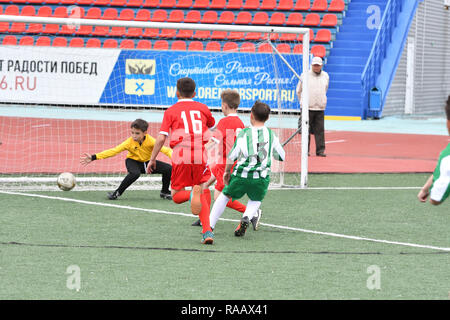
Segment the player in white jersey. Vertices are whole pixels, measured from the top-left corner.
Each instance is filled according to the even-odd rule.
[[[229,153],[227,159],[227,163],[224,174],[224,182],[226,185],[215,202],[210,215],[211,227],[215,227],[216,223],[222,214],[229,200],[233,200],[238,199],[247,194],[249,200],[247,206],[240,223],[235,232],[235,236],[243,236],[249,224],[249,222],[257,213],[263,199],[266,195],[270,180],[270,169],[272,156],[277,160],[283,161],[285,157],[285,152],[278,139],[271,129],[267,128],[264,123],[269,119],[270,110],[269,105],[256,101],[251,110],[251,127],[242,129],[238,135],[232,149]],[[236,165],[232,168],[235,161],[237,161]]]
[[[445,149],[441,153],[436,167],[433,174],[429,178],[418,194],[418,199],[422,202],[426,202],[429,195],[431,205],[438,205],[442,203],[445,199],[449,197],[450,193],[450,142]],[[447,128],[450,136],[450,97],[449,95],[447,102],[446,108],[445,108],[447,119]]]

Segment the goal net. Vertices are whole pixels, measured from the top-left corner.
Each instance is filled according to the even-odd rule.
[[[250,125],[249,110],[256,100],[267,103],[273,110],[268,124],[284,143],[297,129],[299,105],[296,89],[300,73],[309,67],[309,29],[299,28],[163,23],[8,16],[0,16],[0,21],[28,23],[57,24],[78,30],[84,26],[110,28],[139,29],[148,36],[136,38],[130,37],[120,40],[105,37],[100,39],[99,47],[87,45],[88,38],[82,47],[75,46],[73,38],[67,38],[68,46],[35,46],[6,45],[0,46],[1,57],[0,64],[0,190],[56,190],[56,176],[62,172],[72,172],[77,178],[77,187],[73,190],[114,190],[126,174],[125,161],[127,151],[111,158],[95,161],[85,167],[80,162],[80,156],[84,153],[94,154],[114,147],[130,137],[130,123],[138,117],[149,122],[148,134],[157,137],[164,110],[176,102],[176,80],[183,77],[193,77],[197,86],[195,99],[209,106],[217,122],[222,118],[220,94],[224,89],[236,89],[242,98],[238,113],[246,126]],[[307,155],[306,148],[301,149],[301,141],[307,134],[295,135],[285,147],[287,158],[284,162],[272,161],[272,186],[307,187]],[[161,177],[157,175],[142,175],[130,189],[157,189],[161,187]],[[170,162],[161,152],[159,160]],[[304,103],[308,98],[305,93],[302,98]]]

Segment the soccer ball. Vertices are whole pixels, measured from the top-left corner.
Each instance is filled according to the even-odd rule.
[[[57,179],[57,184],[60,189],[64,191],[69,191],[75,187],[76,183],[75,177],[72,173],[68,172],[64,172],[59,175]]]

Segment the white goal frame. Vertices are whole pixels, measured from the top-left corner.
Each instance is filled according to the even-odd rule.
[[[209,31],[214,30],[218,31],[239,32],[281,33],[299,34],[303,34],[303,41],[302,64],[303,72],[310,70],[310,28],[284,27],[262,26],[233,25],[221,24],[203,24],[181,23],[167,23],[140,21],[110,20],[83,19],[73,18],[64,18],[42,17],[26,16],[0,15],[0,22],[17,22],[29,24],[35,23],[40,24],[51,24],[81,26],[82,25],[135,28],[175,29],[192,30],[205,30]],[[309,125],[309,90],[308,77],[304,77],[303,82],[303,87],[301,99],[301,118],[302,123],[301,134],[301,175],[300,188],[307,188],[308,176],[308,147]],[[274,52],[286,63],[281,54],[272,46]],[[298,74],[287,64],[296,77],[300,78]]]

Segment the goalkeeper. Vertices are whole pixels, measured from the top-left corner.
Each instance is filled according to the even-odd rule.
[[[95,160],[104,159],[114,156],[126,150],[128,151],[127,157],[125,162],[128,174],[117,189],[113,192],[108,193],[109,200],[115,200],[122,195],[125,190],[140,177],[140,174],[146,173],[147,166],[152,154],[155,142],[155,139],[147,133],[148,128],[148,124],[145,120],[137,119],[131,123],[131,137],[126,140],[114,148],[106,150],[96,154],[83,153],[80,160],[81,164],[86,165]],[[162,174],[162,188],[160,193],[160,197],[168,200],[172,200],[171,193],[169,189],[171,177],[172,166],[164,162],[156,160],[156,169],[153,173]],[[167,157],[171,158],[172,154],[172,149],[163,146],[161,150]]]
[[[278,139],[271,129],[267,128],[264,123],[269,119],[270,109],[267,104],[258,101],[252,106],[250,118],[251,127],[242,129],[238,135],[232,148],[227,157],[227,162],[224,173],[223,180],[226,185],[215,202],[210,215],[211,227],[215,227],[215,225],[230,200],[238,199],[247,194],[249,200],[242,218],[238,226],[235,231],[235,236],[244,236],[246,230],[251,219],[256,216],[260,207],[261,203],[267,192],[270,180],[269,179],[272,155],[277,160],[283,161],[285,157],[285,152]],[[237,162],[231,174],[232,166],[237,159]]]

